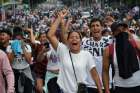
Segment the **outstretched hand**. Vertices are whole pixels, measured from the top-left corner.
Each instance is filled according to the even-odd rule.
[[[34,31],[30,28],[26,28],[28,29],[25,29],[25,31],[30,33]]]
[[[59,16],[62,20],[63,19],[67,16],[68,12],[68,10],[64,9],[62,11],[58,12],[58,18]]]

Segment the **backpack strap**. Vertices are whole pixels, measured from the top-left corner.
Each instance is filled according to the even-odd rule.
[[[109,45],[109,56],[112,56],[113,58],[114,52],[114,43],[113,43]]]
[[[115,70],[113,62],[114,60],[114,43],[113,43],[108,46],[109,50],[109,61],[112,69],[112,82],[114,77],[115,73]],[[112,84],[112,89],[114,89],[114,86],[113,81]]]
[[[132,45],[135,49],[136,53],[140,60],[140,50],[139,50],[135,40],[134,39],[130,39],[132,40],[129,40]]]

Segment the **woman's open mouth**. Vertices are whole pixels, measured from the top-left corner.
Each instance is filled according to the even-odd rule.
[[[76,46],[77,45],[79,44],[77,43],[72,43],[72,45]]]

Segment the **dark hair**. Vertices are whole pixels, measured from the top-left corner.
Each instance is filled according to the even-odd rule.
[[[44,34],[46,35],[46,32],[40,32],[38,38],[42,37],[40,36]]]
[[[12,36],[12,31],[11,30],[7,28],[7,29],[4,28],[0,30],[0,33],[5,33],[9,35],[11,38]]]
[[[102,32],[102,36],[103,35],[107,32],[112,32],[108,29],[104,29]]]
[[[69,39],[70,35],[74,32],[78,33],[81,40],[82,40],[82,36],[80,32],[76,31],[70,31],[69,33],[68,31],[68,35],[67,39]]]
[[[91,19],[89,26],[91,28],[92,23],[97,22],[98,22],[102,25],[100,26],[103,26],[103,22],[98,18],[95,18]]]
[[[111,30],[113,33],[116,32],[117,28],[119,27],[123,27],[128,28],[128,25],[126,23],[122,22],[114,22],[111,26]]]
[[[17,26],[13,28],[13,38],[14,38],[18,35],[24,36],[23,35],[23,29],[20,27]]]

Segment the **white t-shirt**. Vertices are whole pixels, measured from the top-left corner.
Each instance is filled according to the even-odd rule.
[[[60,62],[58,57],[54,49],[50,46],[50,49],[47,53],[48,62],[47,66],[47,70],[59,70],[59,62]]]
[[[72,66],[72,62],[70,58],[69,52],[69,48],[65,45],[61,43],[58,44],[57,53],[60,60],[60,70],[57,83],[58,83],[60,87],[64,92],[65,93],[76,93],[77,89],[77,84],[76,79],[74,73],[73,67]],[[75,70],[76,75],[78,79],[78,82],[81,82],[85,84],[90,85],[87,81],[87,80],[90,75],[90,70],[95,67],[95,62],[92,55],[87,51],[81,50],[80,53],[77,54],[71,53],[72,58]]]
[[[102,37],[100,41],[95,41],[92,37],[90,38],[85,39],[82,44],[82,49],[87,50],[92,54],[95,60],[97,72],[98,72],[100,79],[101,81],[102,79],[102,62],[103,64],[102,59],[103,55],[103,51],[105,47],[112,43],[112,38],[108,36],[109,37]],[[97,88],[95,83],[91,77],[89,77],[89,83],[92,83],[92,86],[89,87],[92,87]],[[112,84],[111,85],[112,81],[112,70],[111,67],[109,72],[110,78],[110,88]],[[102,83],[102,87],[103,89],[103,85]]]

